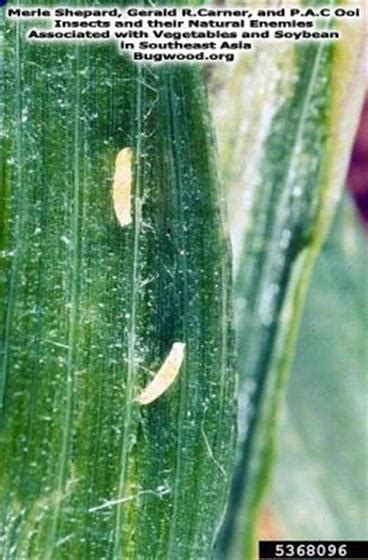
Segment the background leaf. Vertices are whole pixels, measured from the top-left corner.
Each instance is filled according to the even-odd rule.
[[[366,442],[367,430],[365,422],[367,392],[366,371],[368,361],[366,339],[368,314],[367,259],[367,240],[353,208],[346,200],[339,211],[331,233],[319,258],[314,272],[303,318],[280,430],[278,457],[270,502],[273,519],[280,532],[280,538],[293,539],[365,539],[367,535],[367,514],[368,492],[366,473],[368,454]]]
[[[235,263],[235,292],[240,380],[239,435],[238,458],[227,517],[218,544],[218,558],[241,559],[254,557],[255,528],[260,505],[268,484],[274,449],[274,433],[291,361],[305,294],[313,264],[328,230],[341,192],[363,98],[364,82],[357,77],[363,71],[363,23],[345,23],[340,26],[344,38],[336,44],[312,43],[301,45],[259,45],[252,54],[247,53],[230,72],[230,93],[217,93],[214,103],[221,142],[220,151],[227,192]],[[305,2],[316,6],[320,2]]]

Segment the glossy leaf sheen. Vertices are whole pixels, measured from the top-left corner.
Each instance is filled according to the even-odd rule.
[[[227,92],[214,107],[217,114],[224,176],[228,191],[230,222],[235,258],[235,291],[240,381],[239,406],[239,441],[238,458],[227,517],[218,545],[218,557],[234,560],[254,557],[254,533],[260,504],[268,483],[274,448],[274,433],[291,359],[305,293],[311,269],[330,225],[342,188],[354,133],[363,97],[364,81],[359,79],[363,61],[363,22],[339,24],[344,38],[340,43],[313,43],[301,45],[260,45],[252,55],[245,56],[228,76],[232,105],[227,100]],[[244,108],[243,118],[239,118],[239,105]]]

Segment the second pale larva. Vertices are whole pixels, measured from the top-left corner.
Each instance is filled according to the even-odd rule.
[[[133,175],[132,169],[133,151],[131,147],[126,147],[119,152],[116,158],[115,165],[115,171],[113,179],[112,194],[114,210],[116,216],[121,226],[127,226],[132,222],[131,211],[131,195]]]
[[[173,345],[167,357],[155,376],[152,380],[138,396],[135,400],[142,405],[147,405],[154,401],[164,393],[172,384],[175,380],[178,374],[184,359],[185,353],[185,343],[177,342],[173,344]]]

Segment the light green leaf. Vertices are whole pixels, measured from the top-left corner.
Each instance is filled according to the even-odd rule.
[[[235,291],[238,344],[238,365],[240,373],[238,458],[227,517],[217,547],[218,557],[231,560],[254,559],[254,534],[260,505],[268,484],[274,449],[274,434],[298,330],[299,319],[311,270],[331,222],[342,188],[363,97],[364,81],[358,77],[364,72],[363,23],[345,23],[340,26],[344,38],[338,43],[312,43],[300,45],[262,45],[246,55],[230,73],[230,93],[217,94],[217,115],[223,170],[228,198],[231,230],[235,262]],[[319,2],[306,2],[313,6]]]
[[[367,512],[368,494],[366,468],[368,459],[367,440],[367,429],[364,419],[366,412],[367,388],[366,378],[368,361],[366,340],[368,315],[367,254],[367,240],[353,208],[347,204],[340,208],[338,218],[319,258],[314,272],[302,322],[280,435],[280,443],[271,498],[272,513],[283,537],[290,539],[321,539],[350,540],[367,538]]]

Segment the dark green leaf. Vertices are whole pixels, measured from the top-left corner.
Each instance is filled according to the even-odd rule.
[[[155,69],[134,66],[112,46],[34,46],[24,41],[24,29],[1,20],[2,155],[0,185],[2,194],[1,299],[2,330],[0,487],[2,556],[10,559],[107,558],[208,558],[216,530],[223,515],[233,460],[235,426],[233,349],[231,328],[229,251],[222,225],[211,127],[200,69],[182,66]],[[127,146],[134,150],[133,223],[122,229],[112,209],[111,190],[116,154]],[[186,358],[174,387],[146,408],[133,401],[163,362],[174,342],[186,343]]]

